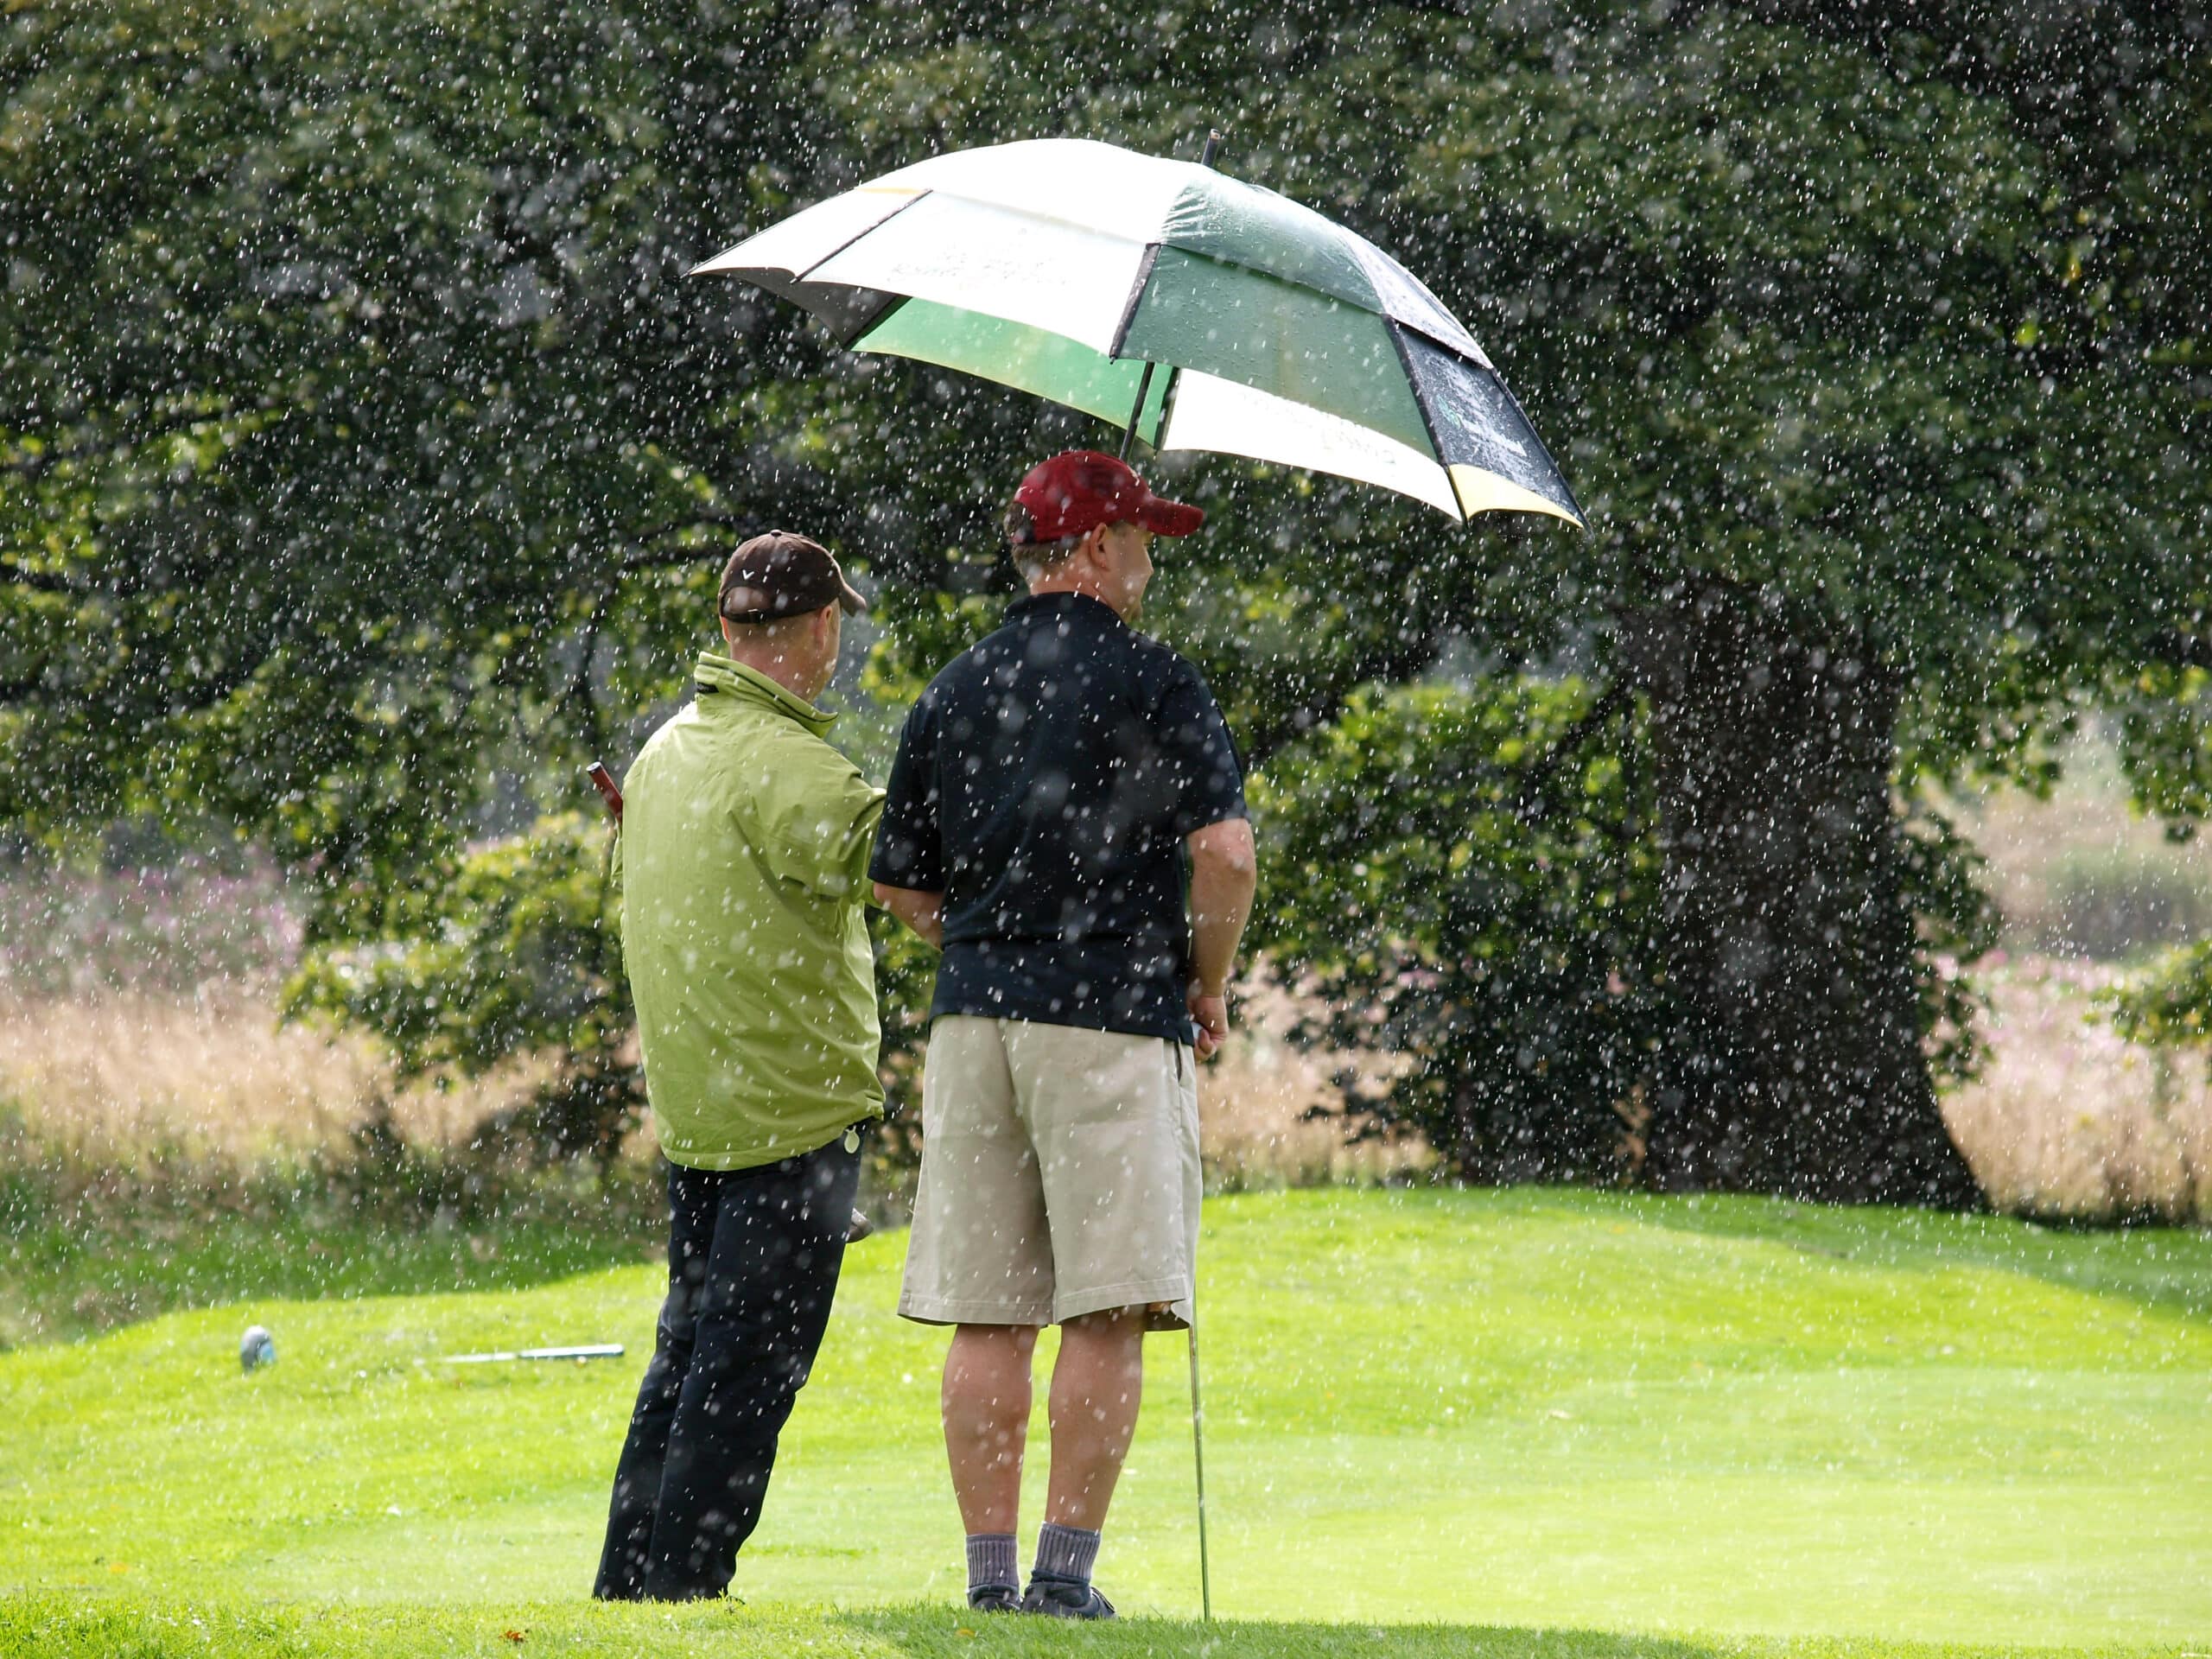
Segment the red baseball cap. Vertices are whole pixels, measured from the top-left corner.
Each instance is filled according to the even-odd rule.
[[[1205,517],[1202,509],[1156,496],[1130,467],[1113,455],[1096,451],[1071,450],[1054,455],[1034,467],[1023,478],[1014,499],[1027,518],[1012,514],[1011,539],[1018,545],[1050,543],[1081,536],[1103,524],[1135,523],[1160,536],[1180,537],[1199,529]]]

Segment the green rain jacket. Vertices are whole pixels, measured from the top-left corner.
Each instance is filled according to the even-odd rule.
[[[751,1168],[819,1147],[857,1121],[880,1115],[880,1029],[864,907],[869,851],[884,798],[823,736],[834,719],[751,669],[709,652],[696,666],[696,700],[655,731],[624,779],[625,810],[616,854],[622,887],[621,943],[638,1018],[648,1095],[663,1151],[676,1164],[712,1171]]]

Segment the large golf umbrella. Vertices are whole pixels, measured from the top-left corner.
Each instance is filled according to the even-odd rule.
[[[734,274],[805,308],[850,348],[905,356],[1007,384],[1125,426],[1158,448],[1221,451],[1371,482],[1428,503],[1458,520],[1489,510],[1534,511],[1582,524],[1573,494],[1522,410],[1475,340],[1415,276],[1371,243],[1301,205],[1199,164],[1154,158],[1088,140],[1038,140],[950,153],[896,171],[782,220],[695,269]]]

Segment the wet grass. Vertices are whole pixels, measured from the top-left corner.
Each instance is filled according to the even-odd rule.
[[[595,1608],[585,1602],[610,1471],[656,1306],[657,1273],[630,1266],[511,1289],[319,1301],[258,1298],[0,1357],[0,1650],[45,1653],[751,1652],[1474,1653],[1491,1655],[1893,1654],[1913,1643],[2212,1651],[2212,1236],[2050,1232],[2005,1221],[1527,1190],[1243,1195],[1210,1205],[1202,1286],[1215,1628],[1200,1630],[1185,1366],[1179,1338],[1153,1343],[1144,1421],[1109,1534],[1100,1581],[1135,1618],[1109,1633],[971,1622],[958,1607],[958,1534],[934,1427],[941,1336],[891,1313],[902,1237],[857,1246],[823,1360],[791,1424],[768,1513],[733,1586],[751,1605],[675,1611]],[[437,1356],[474,1348],[601,1339],[631,1344],[617,1364],[454,1369]],[[276,1331],[280,1363],[251,1378],[236,1370],[238,1331],[256,1319]]]
[[[979,1620],[933,1604],[855,1611],[737,1606],[641,1609],[562,1602],[429,1608],[271,1606],[245,1609],[223,1603],[113,1598],[92,1602],[45,1594],[0,1600],[0,1651],[41,1659],[203,1659],[209,1652],[263,1655],[273,1659],[415,1659],[417,1655],[511,1656],[542,1653],[630,1659],[640,1654],[709,1654],[722,1659],[784,1659],[812,1652],[868,1659],[971,1659],[977,1655],[1025,1659],[1093,1655],[1103,1659],[1986,1659],[2055,1651],[2038,1648],[1972,1648],[1864,1640],[1683,1638],[1442,1624],[1376,1626],[1257,1621],[1208,1624],[1150,1617],[1087,1628],[1014,1618]],[[2183,1647],[2066,1649],[2069,1654],[2202,1658]]]
[[[607,1183],[578,1171],[522,1173],[494,1167],[474,1173],[453,1161],[409,1149],[399,1168],[391,1160],[245,1167],[215,1160],[101,1173],[0,1155],[0,1349],[79,1338],[177,1310],[219,1306],[247,1299],[308,1300],[520,1288],[606,1267],[659,1259],[665,1244],[664,1201],[657,1169],[623,1167]]]

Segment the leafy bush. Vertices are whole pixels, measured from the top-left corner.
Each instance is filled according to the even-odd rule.
[[[390,1047],[399,1084],[432,1076],[478,1077],[524,1055],[552,1058],[553,1072],[523,1112],[486,1120],[475,1138],[489,1145],[518,1140],[542,1162],[588,1155],[606,1170],[642,1116],[647,1099],[620,963],[616,908],[608,884],[607,831],[594,817],[569,813],[541,819],[528,834],[486,842],[466,851],[437,880],[391,893],[363,936],[315,945],[286,988],[286,1013],[326,1016],[379,1035]],[[936,955],[882,914],[872,914],[884,1040],[880,1068],[891,1117],[869,1142],[868,1189],[901,1208],[919,1153],[918,1079]],[[373,1113],[365,1135],[378,1135]]]
[[[2169,952],[2142,972],[2099,997],[2115,1028],[2128,1040],[2152,1047],[2176,1046],[2212,1049],[2212,940],[2203,940]]]
[[[2177,840],[2189,839],[2212,810],[2212,669],[2201,663],[2190,665],[2154,661],[2120,678],[2110,692],[2117,710],[2122,761],[2138,803],[2166,821],[2169,836]]]
[[[1996,947],[2004,918],[1985,885],[1987,861],[1948,817],[1920,801],[1908,804],[1899,837],[1898,877],[1901,899],[1917,921],[1917,944],[1913,963],[1919,1027],[1936,1083],[1947,1087],[1966,1083],[1977,1075],[1987,1055],[1980,1020],[1988,999],[1962,972],[1962,968]]]
[[[1356,694],[1334,727],[1274,758],[1253,788],[1266,849],[1257,939],[1279,976],[1321,1008],[1297,1034],[1306,1044],[1395,1057],[1385,1076],[1339,1078],[1347,1126],[1356,1138],[1412,1128],[1428,1138],[1454,1176],[1483,1180],[1600,1179],[1632,1173],[1644,1057],[1664,1039],[1671,1011],[1663,987],[1636,973],[1648,961],[1657,892],[1656,853],[1637,827],[1642,792],[1617,753],[1600,745],[1560,753],[1548,777],[1536,760],[1591,709],[1586,687],[1521,680],[1464,690],[1439,686]]]
[[[634,1053],[609,892],[606,829],[579,813],[542,817],[529,833],[468,848],[435,879],[386,890],[369,937],[315,944],[286,988],[286,1013],[324,1014],[379,1033],[390,1046],[398,1082],[439,1075],[480,1076],[524,1053],[553,1056],[556,1066],[520,1116],[486,1123],[479,1137],[521,1138],[545,1162],[588,1154],[607,1168],[645,1106],[643,1074]]]

